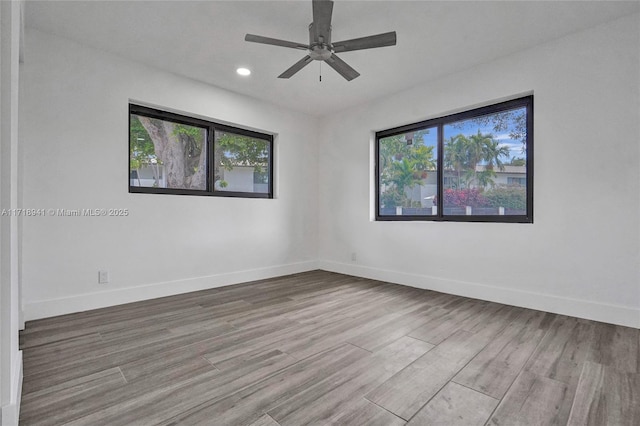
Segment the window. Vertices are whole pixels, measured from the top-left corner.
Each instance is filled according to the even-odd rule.
[[[522,177],[507,177],[507,183],[508,185],[519,186],[523,187],[526,186],[526,178]]]
[[[533,223],[533,95],[509,101],[376,133],[376,220],[420,220]]]
[[[438,127],[426,127],[378,138],[379,188],[379,215],[384,216],[430,216],[437,215],[435,201],[437,196],[438,178],[437,166],[438,160]]]
[[[214,156],[215,161],[214,166],[214,188],[218,191],[242,193],[256,193],[267,192],[269,179],[268,178],[270,144],[267,140],[225,131],[215,131]],[[255,177],[256,173],[264,178],[262,183],[257,183]]]
[[[273,198],[273,136],[158,110],[131,104],[129,108],[129,192],[192,195],[204,195],[267,198]]]

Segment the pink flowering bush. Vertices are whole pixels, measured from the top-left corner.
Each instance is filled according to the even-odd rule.
[[[468,188],[466,189],[444,189],[444,205],[447,207],[458,207],[463,208],[467,206],[476,207],[488,207],[488,200],[484,197],[481,190],[476,188]],[[434,198],[434,205],[438,200]]]

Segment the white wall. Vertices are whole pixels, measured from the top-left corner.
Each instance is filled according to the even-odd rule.
[[[626,325],[640,327],[640,205],[640,140],[640,99],[640,16],[634,15],[464,71],[362,107],[341,111],[325,119],[320,138],[320,266],[326,269],[506,303]],[[430,118],[534,91],[534,187],[534,224],[437,223],[433,222],[372,222],[373,199],[372,132]],[[351,262],[351,252],[356,252],[358,262]]]
[[[15,215],[0,215],[0,425],[17,426],[20,402],[22,371],[22,354],[19,350],[18,333],[20,326],[21,307],[19,301],[19,240],[18,236],[19,220]],[[19,63],[21,24],[21,2],[0,2],[0,184],[0,210],[8,212],[19,207],[18,166],[18,105]]]
[[[313,269],[317,268],[317,163],[307,160],[317,157],[317,119],[151,68],[28,28],[25,47],[27,53],[21,76],[24,81],[21,103],[22,142],[24,146],[24,207],[48,209],[128,208],[129,217],[36,217],[23,219],[23,284],[26,320],[97,307]],[[276,134],[275,177],[276,198],[272,200],[128,193],[128,104],[130,100]],[[109,270],[111,283],[98,285],[98,270]]]

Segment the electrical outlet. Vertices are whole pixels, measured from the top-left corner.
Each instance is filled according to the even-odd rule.
[[[357,261],[357,257],[356,252],[352,252],[351,255],[351,260],[352,262],[356,262]]]
[[[98,279],[98,283],[101,284],[105,284],[109,283],[109,276],[108,271],[104,270],[100,270],[102,271],[99,271]]]

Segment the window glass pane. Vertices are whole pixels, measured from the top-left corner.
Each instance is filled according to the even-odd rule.
[[[227,132],[215,131],[214,161],[214,191],[220,191],[258,193],[269,193],[269,173],[270,141]]]
[[[445,215],[527,215],[526,172],[526,107],[513,109],[443,125],[444,151],[443,189],[444,201],[443,209]]]
[[[130,186],[145,187],[199,190],[206,191],[207,187],[207,129],[135,114],[131,114],[130,121]]]
[[[426,216],[437,215],[437,209],[435,203],[438,182],[437,173],[437,127],[433,127],[387,137],[379,140],[379,208],[379,216],[413,216],[417,215]]]

